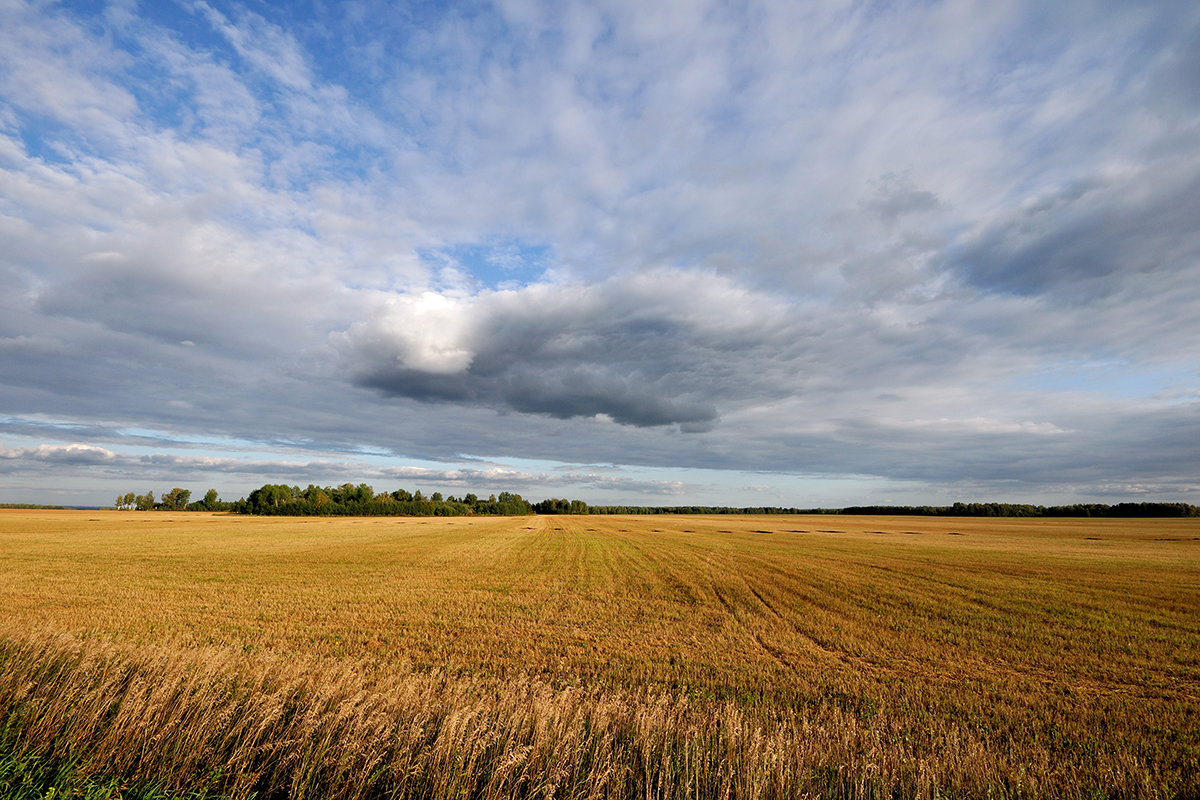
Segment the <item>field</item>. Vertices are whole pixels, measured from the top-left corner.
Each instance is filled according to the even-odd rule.
[[[202,513],[21,511],[0,511],[0,721],[11,758],[69,759],[78,773],[110,776],[179,793],[311,797],[1200,797],[1200,520],[1090,520],[819,516],[801,517],[254,518]]]

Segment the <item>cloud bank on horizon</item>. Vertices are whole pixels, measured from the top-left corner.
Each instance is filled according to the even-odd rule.
[[[1018,3],[568,2],[401,3],[5,2],[0,7],[0,501],[105,503],[116,490],[214,485],[234,497],[260,484],[359,481],[619,502],[815,506],[864,502],[1200,500],[1200,6],[1174,3]]]

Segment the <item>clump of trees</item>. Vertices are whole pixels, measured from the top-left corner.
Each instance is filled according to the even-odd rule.
[[[131,492],[117,496],[114,505],[116,509],[123,510],[220,511],[231,510],[235,503],[220,501],[217,489],[209,489],[201,500],[190,502],[191,490],[177,487],[163,494],[161,500],[156,501],[153,490],[142,495]]]
[[[115,507],[120,510],[151,510],[155,508],[155,498],[153,490],[144,495],[136,494],[132,492],[120,495],[116,498]]]
[[[535,504],[534,508],[537,514],[589,514],[591,510],[587,503],[581,500],[555,499],[547,499]]]
[[[234,504],[232,511],[250,514],[305,516],[459,516],[482,515],[519,516],[534,513],[534,507],[520,495],[506,492],[483,499],[472,493],[459,498],[435,492],[426,498],[420,491],[412,492],[403,489],[377,493],[366,483],[356,485],[348,483],[337,487],[319,487],[311,484],[306,488],[281,484],[267,484],[251,492],[247,498]]]

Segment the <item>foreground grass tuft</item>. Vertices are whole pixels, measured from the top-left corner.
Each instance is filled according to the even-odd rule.
[[[7,800],[222,800],[218,797],[192,793],[184,795],[171,795],[152,785],[135,785],[110,777],[97,777],[81,772],[77,758],[55,758],[28,752],[20,755],[9,749],[11,733],[7,731],[0,743],[0,798]]]
[[[15,639],[10,633],[0,643],[0,719],[10,739],[9,783],[30,797],[45,797],[51,787],[89,797],[205,796],[315,798],[598,798],[1167,797],[1192,791],[1118,746],[1032,759],[1028,751],[1011,751],[970,724],[913,725],[909,717],[853,713],[828,704],[801,712],[739,707],[732,701],[699,702],[665,692],[553,687],[536,679],[505,681],[372,672],[363,665],[246,656],[232,651],[142,647],[133,649],[51,635]],[[128,792],[128,785],[159,785],[166,794]]]

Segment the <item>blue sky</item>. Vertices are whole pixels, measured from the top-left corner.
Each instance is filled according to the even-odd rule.
[[[9,2],[0,18],[0,501],[106,504],[119,492],[213,487],[230,499],[266,482],[371,482],[376,488],[577,497],[596,503],[828,506],[883,502],[1200,500],[1200,10],[1178,3],[566,2],[425,3]]]

